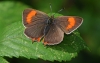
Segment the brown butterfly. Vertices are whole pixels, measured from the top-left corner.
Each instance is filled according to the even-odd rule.
[[[75,30],[82,24],[83,20],[81,17],[75,16],[61,16],[54,18],[54,15],[50,16],[50,17],[45,13],[38,10],[32,9],[25,9],[23,12],[23,16],[22,20],[23,18],[23,23],[26,28],[24,33],[30,38],[33,40],[31,41],[36,41],[40,42],[41,38],[43,38],[44,42],[43,40],[44,45],[53,45],[61,43],[63,41],[64,33],[66,34],[70,34],[71,33]]]

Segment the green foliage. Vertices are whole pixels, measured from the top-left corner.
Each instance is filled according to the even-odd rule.
[[[53,60],[62,61],[69,61],[73,58],[75,58],[80,50],[87,48],[83,40],[80,36],[79,32],[77,31],[76,31],[73,33],[69,35],[65,35],[65,37],[62,43],[57,45],[51,46],[45,46],[41,43],[43,42],[36,42],[32,44],[30,39],[25,36],[24,33],[23,34],[25,28],[24,27],[22,24],[22,11],[26,8],[28,7],[20,3],[10,2],[1,2],[0,4],[0,8],[3,8],[1,9],[0,10],[0,12],[2,12],[0,15],[1,17],[2,15],[2,19],[0,16],[0,23],[1,27],[0,27],[2,31],[0,31],[1,32],[0,41],[0,51],[1,61],[3,56],[12,57],[10,58],[14,57],[18,57],[16,58],[22,57],[29,58],[27,59],[31,58],[35,59],[39,58],[44,60],[55,61]],[[56,14],[57,16],[60,14]],[[4,6],[6,7],[3,7]]]
[[[5,58],[0,57],[0,63],[10,63],[8,62],[4,59]]]

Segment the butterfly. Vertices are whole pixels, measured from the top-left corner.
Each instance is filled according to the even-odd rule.
[[[32,39],[33,42],[36,41],[40,42],[41,39],[43,39],[43,44],[46,45],[54,45],[58,44],[62,42],[64,37],[64,32],[65,34],[69,34],[71,33],[75,30],[82,24],[83,20],[81,17],[75,16],[59,16],[55,18],[54,15],[50,16],[49,16],[45,13],[41,11],[29,8],[27,10],[26,8],[23,12],[22,19],[24,20],[22,20],[25,27],[26,27],[24,32],[26,36],[27,36]]]

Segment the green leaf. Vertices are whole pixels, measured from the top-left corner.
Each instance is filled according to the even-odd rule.
[[[0,3],[0,5],[4,5],[5,4],[8,9],[7,9],[4,11],[1,12],[6,14],[7,15],[5,15],[1,16],[6,19],[3,19],[0,20],[3,21],[1,20],[6,21],[2,23],[5,24],[5,22],[9,19],[8,23],[4,27],[1,33],[2,33],[0,39],[1,39],[0,42],[0,56],[15,57],[17,57],[18,59],[19,56],[27,58],[31,58],[35,59],[39,58],[44,60],[55,61],[53,60],[62,61],[69,61],[73,58],[77,56],[78,52],[83,49],[87,48],[84,41],[83,40],[80,36],[81,35],[77,32],[79,31],[76,31],[73,33],[69,35],[65,35],[65,37],[62,43],[58,44],[59,45],[49,46],[44,46],[42,42],[36,42],[32,44],[32,41],[23,34],[25,33],[23,33],[25,28],[24,27],[22,23],[22,18],[21,20],[22,16],[21,18],[22,11],[24,7],[24,6],[19,3],[9,2],[2,2],[4,3]],[[4,12],[8,10],[12,10],[10,11],[6,12]],[[8,16],[10,16],[12,17],[12,19],[9,17]],[[15,13],[10,12],[12,11],[15,12]],[[11,8],[14,6],[14,9]],[[57,16],[60,14],[56,14]],[[8,12],[10,14],[7,14]],[[7,17],[5,18],[5,16],[7,16]],[[20,10],[18,9],[21,8]],[[10,5],[7,5],[8,4]],[[1,8],[0,10],[1,11]]]
[[[0,63],[10,63],[4,59],[5,58],[0,57]]]

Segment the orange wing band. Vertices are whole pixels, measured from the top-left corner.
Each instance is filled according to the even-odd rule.
[[[69,17],[71,18],[68,18],[68,22],[69,22],[68,26],[66,28],[67,30],[72,28],[75,24],[75,19],[73,17]]]
[[[44,45],[47,45],[48,43],[49,42],[44,42]]]
[[[26,20],[29,25],[32,21],[31,18],[32,20],[32,17],[36,15],[36,11],[33,11],[29,12],[29,14],[27,16]]]
[[[41,38],[41,37],[40,37],[36,39],[39,43]]]

